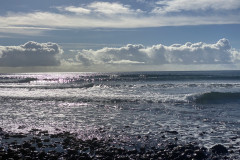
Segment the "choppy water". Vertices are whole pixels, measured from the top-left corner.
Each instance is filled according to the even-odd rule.
[[[33,128],[37,128],[50,131],[50,132],[69,131],[77,133],[79,137],[83,138],[100,137],[114,137],[129,142],[134,141],[138,141],[140,134],[140,139],[156,145],[162,141],[166,141],[173,140],[177,138],[184,143],[191,141],[195,141],[207,147],[211,147],[215,144],[220,143],[229,147],[240,148],[240,71],[209,71],[207,72],[146,72],[112,73],[37,73],[15,74],[0,74],[0,127],[7,131],[18,132],[26,132]],[[179,134],[174,134],[170,131],[177,131]]]

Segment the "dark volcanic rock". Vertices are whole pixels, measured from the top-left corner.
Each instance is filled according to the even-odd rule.
[[[24,147],[22,148],[30,148],[31,146],[32,145],[28,142],[24,142],[22,146]]]
[[[15,135],[11,135],[11,137],[16,138],[23,138],[28,137],[26,135],[22,134],[13,134]]]
[[[220,154],[227,154],[228,152],[227,148],[224,146],[220,144],[216,144],[218,145],[213,146],[211,149],[213,153]]]
[[[201,160],[207,158],[207,157],[206,153],[202,150],[196,150],[193,155],[194,155],[194,158],[198,160]]]
[[[174,134],[178,134],[178,132],[176,131],[166,131],[167,133]]]
[[[224,159],[228,150],[224,146],[219,144],[212,147],[210,151],[206,148],[202,147],[199,147],[197,143],[180,144],[181,141],[162,142],[155,146],[153,145],[149,145],[148,141],[151,137],[146,138],[140,135],[135,137],[137,140],[135,145],[133,140],[130,145],[127,143],[122,143],[115,139],[99,139],[95,138],[84,140],[77,138],[77,136],[68,132],[64,132],[51,135],[46,131],[36,130],[40,133],[30,132],[27,134],[13,134],[3,133],[2,138],[4,142],[0,143],[0,145],[8,146],[8,148],[0,147],[0,159],[61,159],[105,159],[103,160],[121,159],[125,160],[126,159],[162,159],[166,160],[171,159],[182,160],[193,159],[197,160],[212,159]],[[170,131],[169,134],[179,134],[174,131]],[[18,140],[12,142],[11,138]],[[143,138],[146,141],[140,143]]]

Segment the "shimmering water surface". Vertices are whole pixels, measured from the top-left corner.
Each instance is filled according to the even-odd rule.
[[[120,73],[37,73],[15,74],[0,74],[0,127],[6,131],[17,132],[27,132],[33,128],[37,128],[54,133],[55,132],[68,131],[77,133],[79,137],[85,139],[93,137],[104,138],[114,137],[123,141],[133,142],[141,140],[156,145],[162,141],[177,139],[184,143],[195,141],[209,148],[215,144],[220,143],[229,147],[240,148],[240,71],[209,71],[207,72],[142,72]]]

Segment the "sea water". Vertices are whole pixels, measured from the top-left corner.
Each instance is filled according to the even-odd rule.
[[[77,134],[79,138],[85,139],[94,138],[114,138],[126,143],[157,145],[164,141],[173,141],[177,140],[181,143],[195,142],[209,148],[216,144],[222,144],[229,148],[236,150],[240,147],[240,71],[202,71],[195,72],[138,72],[116,73],[34,73],[0,74],[0,127],[7,131],[17,133],[26,133],[33,128],[36,129],[47,130],[52,133],[67,131]]]

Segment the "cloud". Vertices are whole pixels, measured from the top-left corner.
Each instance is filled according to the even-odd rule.
[[[53,30],[57,30],[59,29],[51,28],[37,27],[21,26],[10,26],[6,27],[8,26],[1,27],[0,25],[0,32],[5,33],[21,34],[32,36],[35,35],[45,35],[43,34],[47,31]]]
[[[238,0],[228,0],[230,1],[222,0],[210,0],[212,1],[206,0],[161,0],[157,2],[156,1],[157,7],[152,11],[155,13],[164,13],[175,12],[192,11],[204,11],[208,10],[219,11],[233,10],[238,9],[240,8],[240,1]]]
[[[108,15],[113,16],[111,15],[122,14],[120,15],[127,14],[136,14],[134,13],[141,11],[138,9],[139,10],[130,9],[132,8],[128,5],[124,5],[120,3],[116,2],[111,2],[113,3],[107,2],[93,2],[87,5],[83,5],[78,7],[74,6],[61,7],[57,7],[58,10],[62,11],[66,11],[78,14],[89,14],[91,13],[97,15],[101,14],[104,15]]]
[[[88,65],[97,64],[109,64],[132,63],[146,63],[144,62],[147,58],[148,60],[148,56],[144,53],[139,50],[144,48],[144,46],[142,45],[134,45],[130,44],[120,48],[108,48],[106,47],[102,49],[96,50],[84,50],[78,51],[78,55],[76,56],[77,60],[78,61],[84,65],[87,62]]]
[[[72,6],[69,6],[64,8],[60,7],[57,9],[64,10],[70,12],[72,12],[78,14],[87,14],[91,13],[91,10],[85,8]]]
[[[125,15],[131,16],[136,15],[144,12],[139,9],[136,10],[131,8],[131,6],[122,4],[117,2],[99,2],[95,1],[86,5],[76,6],[59,6],[54,8],[58,9],[60,12],[65,13],[74,13],[70,16],[73,17],[77,15],[78,16],[86,16],[84,17],[77,17],[80,19],[86,18],[90,18],[89,20],[93,19],[106,18],[120,17],[124,15],[127,16]]]
[[[41,35],[49,30],[62,29],[96,28],[138,28],[151,27],[172,26],[195,25],[224,24],[240,24],[240,20],[239,13],[240,5],[238,0],[225,1],[221,0],[206,1],[206,0],[197,1],[189,0],[172,0],[168,1],[164,0],[156,2],[154,7],[146,7],[142,10],[134,6],[123,4],[119,2],[98,2],[98,1],[78,6],[59,6],[54,8],[59,11],[53,10],[49,11],[19,12],[9,12],[4,15],[0,15],[0,32],[5,33],[12,33],[30,35]],[[194,14],[185,13],[189,11],[193,11],[196,13]],[[178,13],[176,14],[164,14],[166,13]],[[207,11],[211,9],[211,13]],[[219,14],[223,12],[224,10],[224,14]]]
[[[114,14],[127,14],[131,13],[131,11],[129,7],[129,6],[118,3],[101,2],[94,2],[89,5],[89,8],[93,9],[96,12],[109,15]]]
[[[60,61],[58,56],[63,53],[63,51],[58,44],[49,42],[47,43],[39,43],[31,41],[19,46],[0,46],[0,66],[5,67],[13,67],[42,66],[56,66],[60,65]]]
[[[73,50],[68,50],[71,52],[67,54],[62,54],[63,51],[58,44],[49,42],[50,43],[39,43],[31,41],[19,46],[0,46],[0,64],[1,70],[8,72],[19,71],[46,71],[46,66],[49,71],[113,71],[148,70],[185,70],[201,68],[204,69],[208,69],[212,68],[217,69],[217,67],[224,69],[234,66],[238,66],[240,63],[240,51],[231,47],[230,43],[227,39],[223,38],[212,44],[202,42],[194,43],[188,42],[184,44],[175,44],[167,46],[168,45],[159,44],[151,46],[146,46],[139,44],[130,44],[120,47],[107,47],[96,50],[91,49]]]
[[[207,44],[202,42],[194,43],[188,42],[182,45],[180,44],[175,44],[167,46],[161,44],[155,45],[148,47],[141,45],[137,45],[129,44],[125,46],[118,48],[105,48],[97,50],[79,50],[76,57],[76,61],[83,65],[87,65],[88,66],[98,64],[131,64],[152,65],[175,64],[193,65],[206,64],[232,64],[240,60],[240,52],[237,51],[231,48],[229,41],[224,38],[213,44]]]
[[[118,61],[110,61],[109,64],[144,64],[144,62],[133,61],[129,60],[120,60]]]
[[[13,33],[29,35],[38,33],[41,35],[45,31],[60,29],[69,29],[76,28],[74,29],[85,28],[139,28],[148,27],[171,26],[195,25],[212,24],[240,24],[240,18],[238,15],[226,16],[209,16],[187,17],[182,15],[180,16],[154,16],[136,15],[130,14],[128,15],[110,14],[106,17],[107,16],[101,16],[97,14],[90,15],[62,14],[46,12],[35,12],[33,13],[12,13],[4,17],[0,17],[0,32],[7,33]]]

